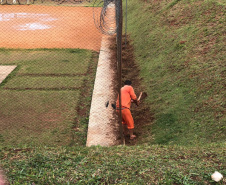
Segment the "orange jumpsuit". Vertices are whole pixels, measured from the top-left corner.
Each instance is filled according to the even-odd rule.
[[[126,124],[128,129],[133,129],[134,127],[134,122],[130,109],[131,104],[131,100],[136,100],[137,98],[134,92],[134,91],[133,87],[129,85],[126,85],[121,88],[121,104],[122,120],[122,124]],[[118,110],[119,108],[119,96],[118,96],[116,104],[117,108]],[[119,112],[119,111],[120,110],[116,111]]]

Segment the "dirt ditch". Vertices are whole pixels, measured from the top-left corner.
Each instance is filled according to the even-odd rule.
[[[128,79],[132,81],[132,85],[134,88],[136,94],[138,97],[140,92],[145,91],[145,87],[142,83],[142,79],[139,74],[140,72],[138,64],[136,62],[135,58],[133,44],[132,46],[131,40],[127,34],[126,38],[126,40],[124,35],[123,37],[122,50],[122,83],[126,80]],[[125,137],[126,145],[134,145],[142,139],[142,137],[144,130],[144,126],[151,123],[154,119],[149,107],[144,101],[140,103],[139,107],[138,107],[134,105],[131,107],[131,111],[134,119],[135,125],[134,133],[137,137],[136,139],[132,140],[129,139],[129,135],[127,133]],[[117,71],[116,54],[117,56],[116,50],[117,46],[116,45],[116,40],[115,38],[110,42],[112,43],[111,48],[113,54],[112,55],[112,61],[114,61],[112,67],[113,67],[115,71]],[[115,92],[117,92],[117,86],[118,84],[117,79],[117,75],[115,75]]]

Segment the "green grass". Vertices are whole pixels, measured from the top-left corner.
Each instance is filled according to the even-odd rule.
[[[68,88],[68,89],[73,88],[71,89],[75,88],[79,90],[79,88],[81,88],[84,78],[84,76],[76,77],[66,77],[68,76],[62,77],[43,77],[37,76],[39,77],[25,76],[19,76],[16,78],[11,79],[8,83],[4,85],[4,88],[23,88],[21,89],[30,88],[28,89],[37,88],[44,89],[44,88],[48,89],[55,88],[61,89]]]
[[[90,98],[82,98],[85,90],[87,96],[90,97],[92,89],[95,72],[96,60],[95,55],[92,51],[72,49],[43,49],[30,50],[2,49],[0,52],[0,64],[7,65],[17,65],[17,67],[0,86],[0,126],[0,146],[11,147],[38,146],[83,145],[86,139],[88,108],[82,116],[78,111],[80,107],[89,107],[90,103]],[[75,132],[74,127],[79,128],[79,132]],[[83,99],[83,104],[80,103],[81,99]]]
[[[93,53],[84,50],[74,49],[39,49],[23,50],[11,49],[7,50],[6,52],[4,48],[0,52],[0,65],[10,64],[17,65],[20,69],[17,73],[30,74],[28,73],[37,74],[81,74],[86,73],[89,64],[89,60]]]
[[[215,145],[199,147],[187,147],[155,145],[141,145],[134,147],[127,147],[119,146],[107,148],[105,147],[93,147],[89,148],[83,147],[76,147],[36,148],[20,150],[16,149],[6,150],[8,149],[0,150],[1,164],[9,178],[10,184],[85,184],[156,184],[215,184],[211,179],[211,174],[215,171],[220,171],[224,176],[226,172],[223,165],[225,162],[225,147],[222,145]],[[217,184],[223,184],[222,180],[221,182]]]
[[[57,92],[45,91],[19,91],[1,90],[0,92],[1,96],[0,100],[1,120],[0,122],[1,126],[1,146],[12,146],[16,147],[25,145],[29,146],[62,145],[69,145],[71,141],[71,129],[74,119],[76,115],[75,108],[77,106],[79,95],[79,91],[61,91]]]
[[[226,58],[224,50],[225,44],[224,40],[225,16],[225,6],[215,1],[201,1],[197,0],[189,2],[184,0],[178,1],[174,0],[168,1],[154,1],[150,0],[145,3],[138,3],[134,0],[129,2],[128,11],[128,32],[134,44],[136,59],[140,67],[140,75],[143,79],[143,85],[148,93],[147,104],[149,104],[151,112],[155,119],[154,123],[145,123],[143,130],[151,130],[150,134],[141,138],[140,143],[171,144],[190,145],[225,141],[225,128],[226,118],[224,114],[224,96],[226,93],[224,86],[225,68],[224,58]]]

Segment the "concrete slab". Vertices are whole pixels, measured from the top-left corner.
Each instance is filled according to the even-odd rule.
[[[109,36],[104,36],[102,40],[102,45],[100,53],[99,58],[94,87],[92,98],[89,121],[86,146],[98,145],[103,146],[111,146],[120,144],[115,134],[115,130],[118,126],[118,122],[114,120],[114,116],[115,112],[111,105],[111,103],[107,108],[105,104],[109,101],[110,103],[115,101],[115,97],[113,96],[114,92],[113,86],[114,86],[113,82],[113,78],[114,72],[111,68],[110,52],[109,45]]]
[[[116,113],[110,104],[116,100],[114,96],[115,92],[114,91],[114,75],[115,71],[111,67],[111,63],[116,61],[111,61],[110,40],[110,36],[102,36],[101,48],[98,63],[92,98],[90,113],[88,129],[86,146],[98,145],[103,146],[111,146],[121,144],[114,132],[119,128],[118,122],[114,118]],[[115,6],[111,5],[112,16],[114,16],[113,13],[115,13]],[[106,104],[109,100],[109,106],[106,108]]]
[[[7,76],[18,66],[14,65],[0,65],[0,84],[4,81]]]

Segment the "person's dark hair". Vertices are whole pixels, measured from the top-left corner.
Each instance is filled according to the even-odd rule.
[[[131,85],[133,83],[129,80],[126,80],[124,83],[124,85]]]

